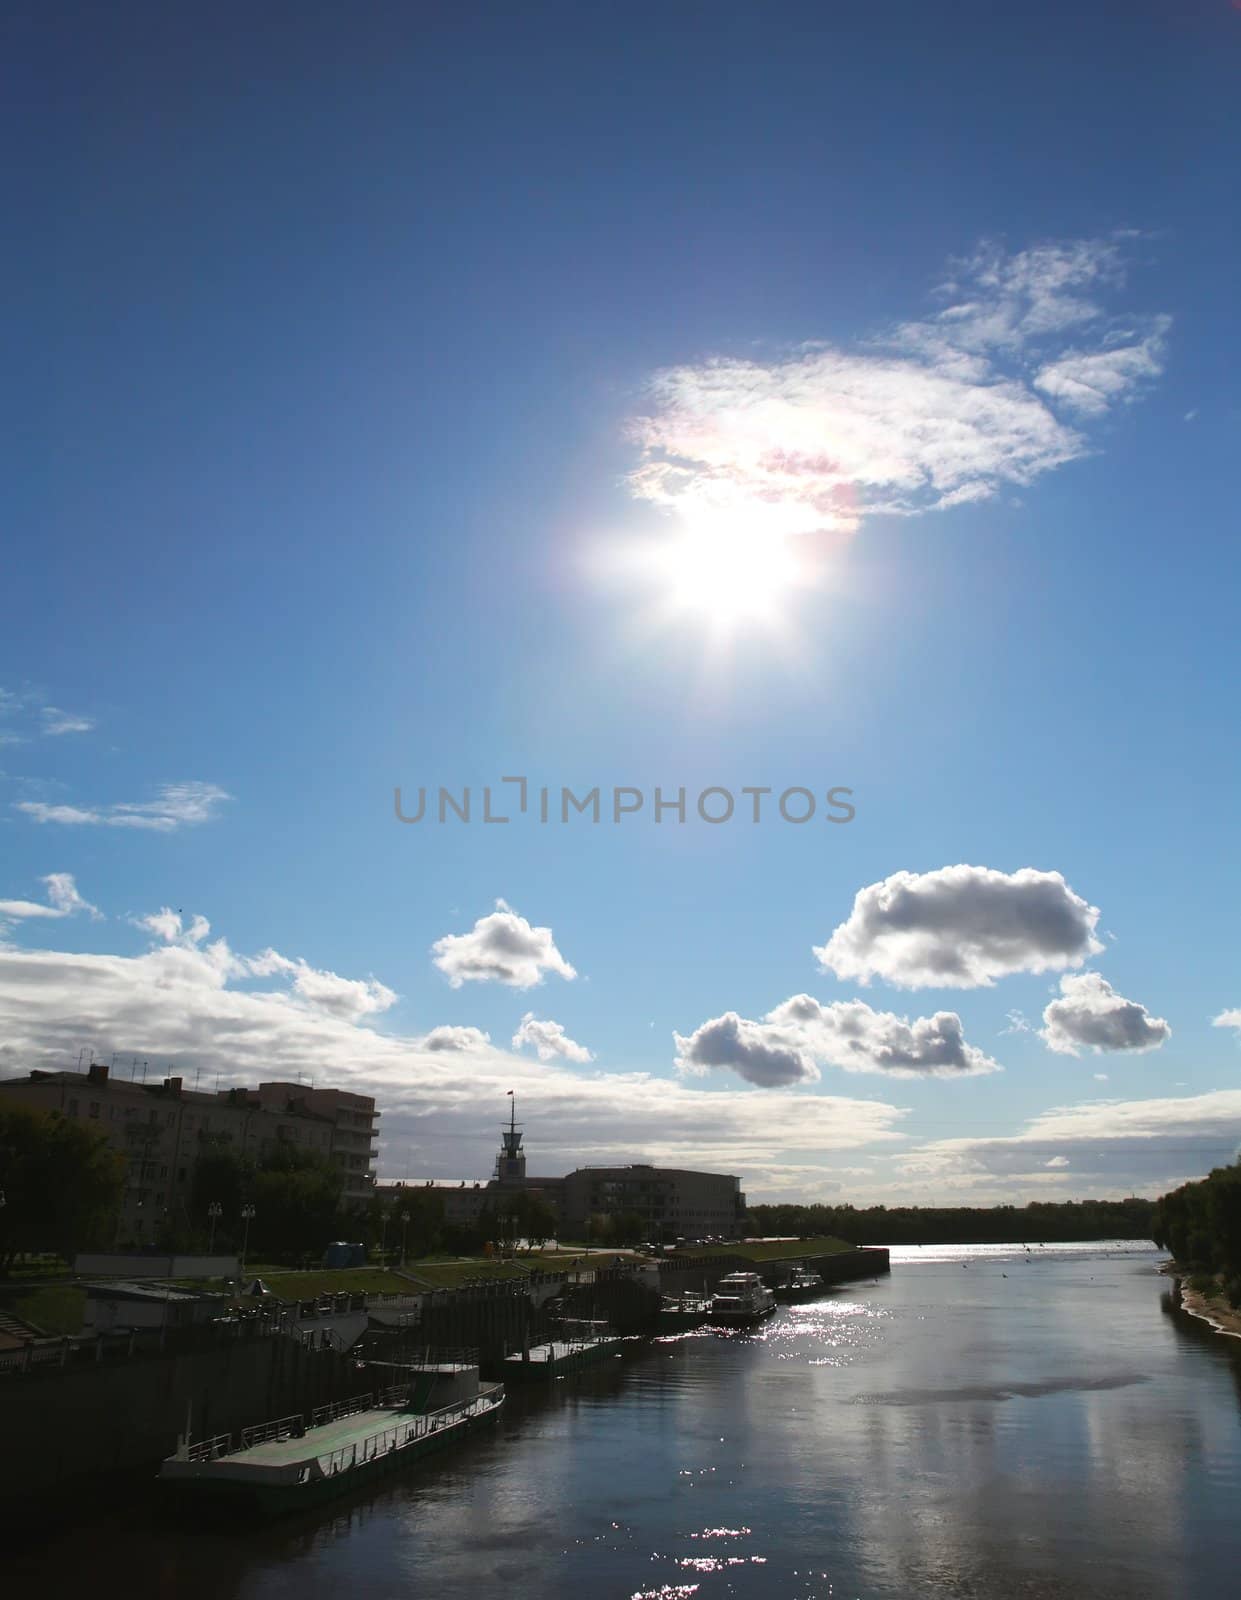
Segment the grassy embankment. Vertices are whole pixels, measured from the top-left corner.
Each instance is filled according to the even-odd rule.
[[[729,1242],[719,1245],[682,1248],[669,1256],[670,1260],[692,1259],[720,1255],[738,1256],[755,1262],[818,1257],[850,1251],[855,1247],[839,1238],[817,1237],[818,1238],[740,1242]]]

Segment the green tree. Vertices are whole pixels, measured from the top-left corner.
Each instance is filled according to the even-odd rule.
[[[0,1186],[6,1201],[0,1209],[0,1272],[7,1272],[16,1254],[49,1249],[70,1258],[79,1249],[112,1243],[124,1189],[124,1159],[109,1148],[102,1134],[55,1113],[49,1115],[23,1107],[0,1108]]]
[[[256,1208],[251,1235],[251,1248],[284,1259],[320,1253],[336,1234],[341,1224],[340,1205],[343,1182],[339,1167],[327,1156],[278,1142],[262,1155],[253,1174],[247,1199]]]

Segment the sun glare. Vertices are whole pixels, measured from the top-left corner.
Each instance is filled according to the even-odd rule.
[[[803,579],[801,568],[790,547],[791,541],[741,530],[717,527],[682,530],[661,540],[650,553],[649,570],[664,603],[671,611],[694,613],[719,630],[729,630],[746,623],[769,624],[782,620],[784,602]]]

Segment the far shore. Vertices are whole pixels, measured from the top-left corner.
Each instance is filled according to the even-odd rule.
[[[1168,1262],[1159,1269],[1177,1280],[1180,1309],[1206,1322],[1216,1331],[1227,1336],[1241,1338],[1241,1310],[1233,1308],[1219,1296],[1208,1296],[1189,1286],[1187,1270],[1174,1262]]]

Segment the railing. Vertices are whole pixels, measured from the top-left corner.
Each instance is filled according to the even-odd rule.
[[[187,1446],[186,1456],[189,1461],[205,1461],[217,1459],[230,1453],[232,1448],[232,1434],[220,1434]]]
[[[252,1445],[291,1436],[304,1430],[304,1420],[301,1414],[297,1414],[266,1423],[252,1426],[242,1430],[240,1436],[240,1448],[244,1450]]]
[[[493,1408],[504,1392],[499,1385],[488,1395],[455,1404],[379,1431],[351,1445],[345,1445],[317,1459],[324,1476],[331,1476],[367,1463],[424,1437],[428,1437],[470,1417],[484,1415]]]
[[[373,1409],[375,1405],[375,1397],[372,1391],[339,1401],[325,1404],[313,1409],[311,1413],[311,1426],[318,1426],[366,1409]]]
[[[376,1398],[379,1406],[394,1406],[404,1404],[409,1397],[410,1389],[408,1383],[399,1383],[380,1390]]]

